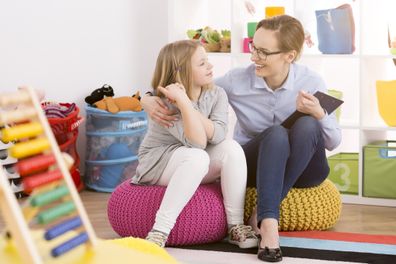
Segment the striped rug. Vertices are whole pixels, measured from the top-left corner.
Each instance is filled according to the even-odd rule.
[[[376,235],[349,233],[325,231],[303,231],[301,232],[281,232],[280,242],[284,256],[289,257],[341,261],[371,263],[396,263],[396,236],[382,235]],[[218,243],[185,247],[191,249],[232,252],[247,253],[257,254],[257,249],[240,249],[223,241]]]

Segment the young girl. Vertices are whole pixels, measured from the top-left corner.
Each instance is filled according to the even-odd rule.
[[[228,103],[226,94],[223,89],[212,84],[212,66],[208,61],[204,48],[198,42],[190,40],[184,40],[169,44],[162,48],[158,57],[152,82],[152,86],[161,103],[169,108],[177,111],[178,119],[172,126],[164,127],[154,122],[149,122],[148,131],[139,149],[139,164],[131,183],[167,186],[161,205],[156,215],[155,224],[145,239],[164,247],[170,232],[176,222],[177,217],[193,195],[200,184],[211,183],[220,178],[229,229],[229,242],[243,248],[256,247],[258,241],[251,227],[243,225],[243,216],[247,169],[243,151],[239,144],[232,140],[224,140],[227,128]]]

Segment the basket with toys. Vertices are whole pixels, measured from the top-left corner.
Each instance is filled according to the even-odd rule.
[[[137,165],[138,160],[137,155],[140,144],[147,130],[147,117],[140,104],[139,92],[132,96],[126,96],[115,98],[112,96],[105,96],[104,91],[109,91],[109,86],[105,86],[94,91],[91,95],[95,94],[104,94],[98,101],[93,102],[86,99],[87,104],[86,109],[86,134],[87,138],[86,165],[84,181],[86,186],[97,191],[112,192],[117,185],[134,175]],[[103,89],[101,93],[99,89]],[[93,97],[86,97],[91,99]]]
[[[74,103],[64,103],[46,102],[42,102],[41,105],[44,111],[50,125],[52,131],[61,150],[62,151],[67,153],[73,157],[74,163],[70,170],[73,180],[78,190],[83,190],[83,184],[81,180],[79,169],[80,161],[76,146],[78,135],[78,126],[85,120],[79,116],[79,110],[78,106]]]

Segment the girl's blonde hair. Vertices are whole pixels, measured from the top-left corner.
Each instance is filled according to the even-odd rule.
[[[270,18],[261,20],[257,26],[256,31],[260,28],[275,31],[278,42],[278,47],[282,52],[286,52],[294,50],[297,52],[296,59],[295,57],[294,61],[300,57],[305,37],[303,27],[301,23],[295,18],[288,15],[280,15]]]
[[[187,95],[191,100],[191,91],[193,83],[193,79],[191,62],[191,58],[198,47],[202,46],[199,41],[191,40],[181,40],[168,44],[162,48],[158,56],[154,73],[151,84],[155,92],[158,96],[163,96],[157,90],[158,86],[166,87],[166,86],[176,82],[181,83],[185,87]],[[210,88],[211,84],[202,88],[205,89]]]

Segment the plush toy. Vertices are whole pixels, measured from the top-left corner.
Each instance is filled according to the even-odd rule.
[[[98,109],[105,110],[114,114],[114,113],[118,113],[120,111],[133,111],[138,112],[142,110],[142,107],[139,100],[140,99],[140,95],[139,91],[131,97],[129,96],[125,96],[116,98],[110,97],[106,97],[99,101],[95,103],[94,102],[94,106],[98,108]]]
[[[101,100],[106,96],[109,97],[114,96],[114,92],[112,87],[106,84],[102,86],[102,87],[95,90],[90,95],[85,98],[85,102],[91,105]]]

